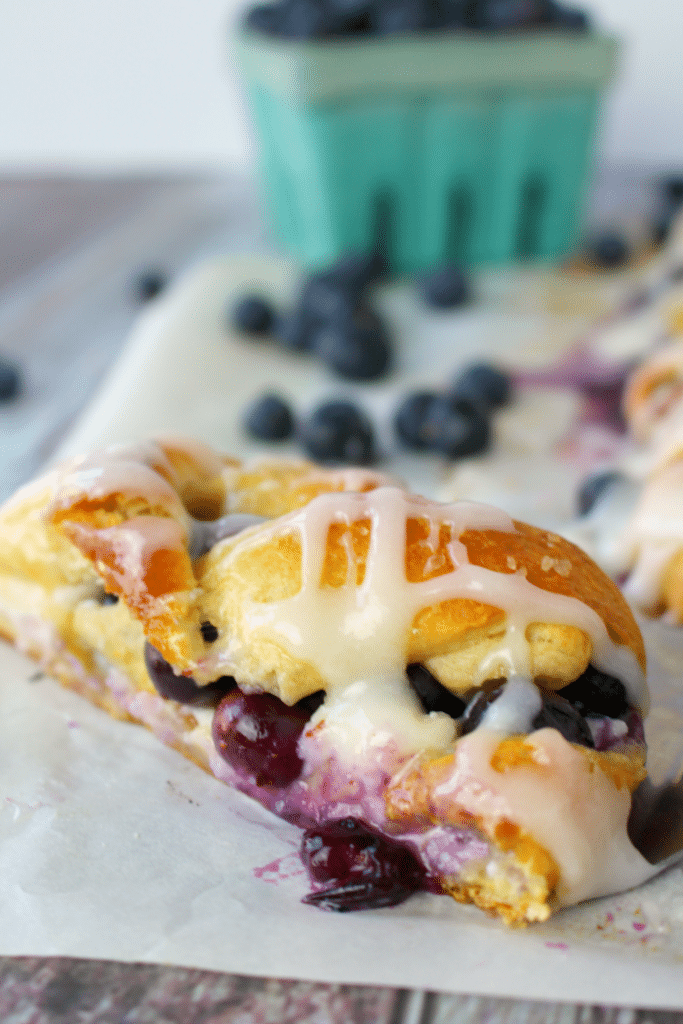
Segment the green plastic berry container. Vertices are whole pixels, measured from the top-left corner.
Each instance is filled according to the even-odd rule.
[[[396,273],[411,273],[455,261],[471,264],[560,259],[572,250],[578,228],[601,91],[615,69],[618,40],[602,34],[549,31],[504,36],[445,32],[411,36],[306,42],[279,40],[244,28],[238,38],[239,59],[256,127],[264,199],[277,241],[307,269],[322,266],[349,252],[383,251]]]

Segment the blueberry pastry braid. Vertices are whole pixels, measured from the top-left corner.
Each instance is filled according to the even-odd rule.
[[[476,904],[513,924],[546,919],[554,909],[637,883],[645,863],[627,837],[631,795],[646,774],[642,719],[647,709],[644,644],[628,606],[608,577],[574,545],[481,504],[428,502],[368,470],[330,472],[304,463],[243,466],[194,443],[175,440],[115,449],[63,466],[19,493],[0,511],[0,629],[62,681],[117,716],[139,721],[206,769],[303,829],[301,852],[314,888],[306,901],[327,909],[346,910],[390,906],[422,888]]]

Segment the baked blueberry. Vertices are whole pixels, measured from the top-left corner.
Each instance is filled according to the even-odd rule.
[[[488,447],[490,440],[490,427],[488,418],[482,408],[468,399],[450,395],[436,397],[427,411],[423,431],[429,448],[452,459],[456,459],[480,453]]]
[[[394,906],[402,902],[414,892],[425,887],[425,870],[408,847],[377,832],[365,823],[353,818],[345,818],[323,822],[305,831],[301,842],[300,855],[312,881],[319,884],[332,883],[329,888],[309,894],[302,902],[327,910],[340,912]]]
[[[385,326],[379,316],[367,306],[357,306],[349,315],[340,317],[319,327],[313,335],[313,346],[316,353],[328,367],[344,378],[351,380],[375,380],[386,374],[391,363],[391,351]]]
[[[556,729],[569,742],[589,747],[594,747],[592,735],[581,711],[561,694],[539,689],[542,703],[541,709],[531,721],[531,730],[546,728]],[[503,694],[505,683],[487,691],[481,689],[469,703],[460,721],[459,735],[464,735],[473,731],[480,725],[489,706]]]
[[[409,394],[403,399],[396,412],[394,419],[394,425],[396,433],[401,441],[406,447],[418,450],[424,450],[430,448],[430,440],[425,431],[425,425],[432,402],[438,397],[434,392],[421,391]]]
[[[375,453],[374,432],[369,418],[351,402],[340,400],[325,403],[317,408],[301,427],[301,437],[303,445],[312,458],[320,462],[331,463],[368,465],[374,461]]]
[[[13,364],[0,357],[0,402],[9,401],[17,396],[21,388],[21,377],[18,368]]]
[[[421,292],[425,302],[432,307],[443,309],[459,307],[468,301],[470,297],[470,288],[468,280],[462,268],[456,265],[441,268],[423,276],[420,281]]]
[[[467,366],[457,374],[453,381],[451,389],[452,394],[462,397],[488,408],[495,408],[504,406],[510,401],[512,390],[512,381],[510,375],[503,370],[488,363],[474,363]]]
[[[156,297],[167,286],[168,278],[166,274],[160,270],[149,270],[139,275],[135,283],[135,294],[138,301],[144,303]]]
[[[292,435],[294,427],[294,418],[290,408],[286,402],[276,394],[265,394],[254,401],[245,414],[244,425],[249,434],[260,440],[267,441],[273,441],[284,440]]]
[[[608,269],[620,267],[626,263],[630,255],[629,247],[623,236],[616,232],[606,232],[590,240],[586,252],[588,259],[598,267]]]
[[[589,665],[585,672],[576,680],[558,691],[558,695],[569,701],[583,716],[604,716],[617,719],[628,712],[629,706],[625,687],[620,680]]]
[[[422,664],[412,664],[407,667],[407,674],[412,688],[418,697],[425,713],[438,712],[443,712],[458,720],[465,711],[466,703],[445,687]]]
[[[274,312],[270,303],[260,295],[244,295],[234,304],[231,314],[231,322],[236,329],[243,334],[261,336],[269,332],[273,324],[274,318]]]
[[[616,484],[624,480],[623,475],[616,471],[604,471],[586,477],[581,483],[577,496],[577,507],[579,516],[585,516],[589,514],[604,494]]]
[[[150,678],[156,690],[162,697],[180,702],[202,706],[213,706],[236,686],[235,680],[228,676],[222,677],[214,682],[201,686],[190,677],[177,674],[156,648],[146,641],[144,653],[145,664]]]

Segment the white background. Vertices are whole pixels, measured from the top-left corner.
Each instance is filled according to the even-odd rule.
[[[237,78],[231,59],[231,30],[244,0],[0,0],[0,173],[55,170],[210,170],[249,164],[253,156]],[[601,143],[603,164],[627,169],[683,168],[683,0],[592,0],[588,5],[599,24],[620,34],[627,45],[620,75],[606,105]]]

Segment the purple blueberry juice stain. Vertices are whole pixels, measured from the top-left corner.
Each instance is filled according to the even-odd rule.
[[[646,929],[646,923],[638,921],[634,921],[632,925],[635,931],[641,932]]]
[[[545,946],[550,949],[554,949],[564,951],[568,951],[569,947],[567,943],[561,942],[554,942],[546,941]]]
[[[276,885],[293,877],[297,877],[307,874],[297,851],[289,853],[277,858],[265,865],[253,869],[253,873],[256,878],[265,882]]]

